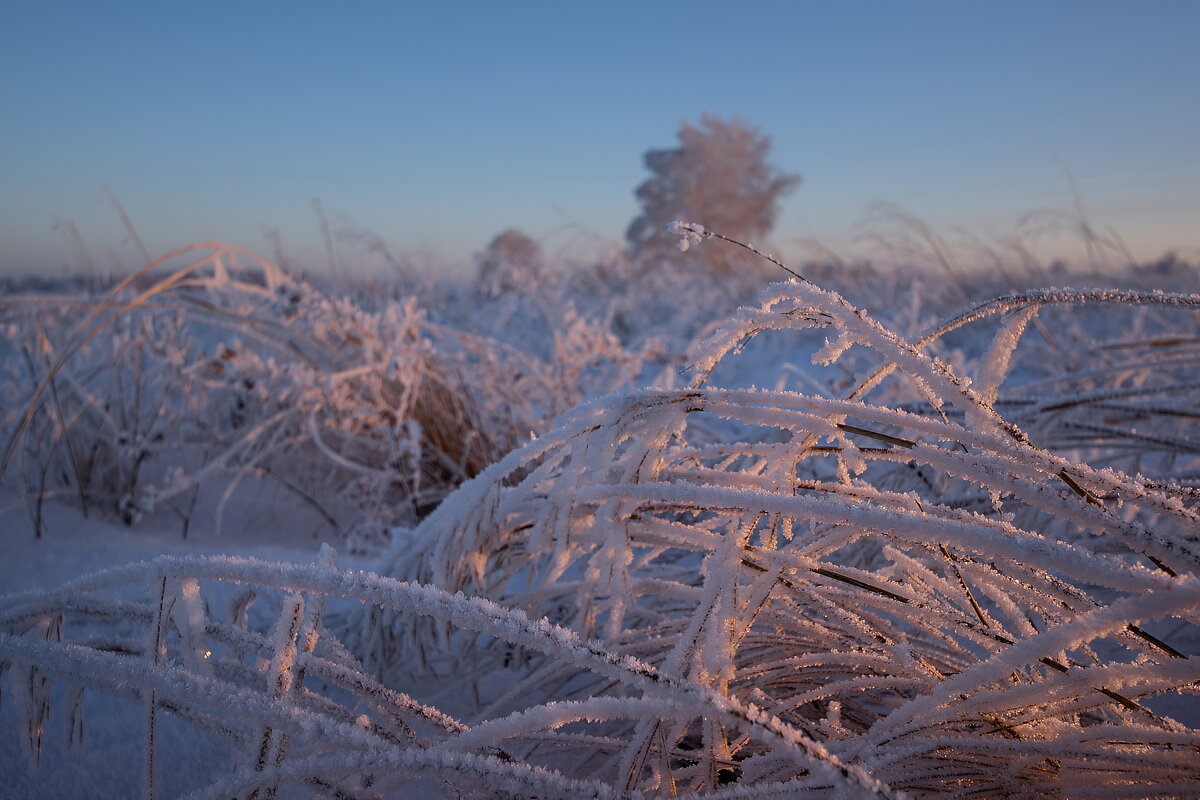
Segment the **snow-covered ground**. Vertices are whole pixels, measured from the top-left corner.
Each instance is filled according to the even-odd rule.
[[[325,530],[280,492],[267,487],[253,498],[248,493],[234,507],[227,507],[219,531],[215,520],[202,514],[183,539],[179,523],[162,514],[131,527],[98,511],[85,519],[76,506],[56,501],[48,503],[44,536],[36,539],[24,499],[5,489],[0,522],[0,594],[37,592],[98,571],[168,555],[239,555],[273,561],[312,562],[317,556]],[[94,798],[137,797],[141,792],[139,766],[144,743],[144,720],[136,704],[91,691],[82,698],[83,741],[69,745],[72,714],[53,712],[47,722],[40,756],[32,763],[20,740],[21,733],[9,687],[4,687],[9,701],[0,704],[0,774],[6,776],[0,787],[0,798]],[[160,773],[160,796],[176,797],[231,770],[228,744],[198,733],[195,728],[164,714],[160,743],[163,762],[170,765]],[[71,708],[65,689],[57,688],[53,704],[62,710]],[[343,558],[347,566],[367,567],[370,558]]]

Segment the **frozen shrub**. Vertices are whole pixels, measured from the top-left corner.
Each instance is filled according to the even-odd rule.
[[[519,230],[510,228],[494,237],[480,258],[479,265],[479,283],[485,292],[495,295],[528,289],[539,276],[542,266],[541,248],[535,241]]]

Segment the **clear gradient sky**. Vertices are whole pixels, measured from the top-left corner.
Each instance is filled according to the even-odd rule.
[[[1075,176],[1094,223],[1115,225],[1139,259],[1155,258],[1170,247],[1195,258],[1200,250],[1200,0],[986,2],[487,2],[117,2],[5,2],[0,41],[0,271],[59,270],[80,262],[59,222],[74,221],[96,262],[138,260],[110,208],[98,215],[96,197],[106,183],[115,190],[154,256],[193,241],[220,239],[270,255],[264,228],[277,228],[293,261],[324,263],[312,200],[319,197],[331,217],[380,235],[400,251],[436,253],[447,263],[463,262],[506,226],[518,226],[554,250],[587,237],[617,242],[637,209],[632,190],[644,178],[643,151],[673,145],[679,124],[706,111],[739,116],[773,137],[773,161],[805,179],[784,204],[773,242],[787,255],[806,237],[849,248],[874,202],[896,203],[948,235],[962,229],[983,237],[1008,233],[1026,211],[1072,204],[1063,165]]]

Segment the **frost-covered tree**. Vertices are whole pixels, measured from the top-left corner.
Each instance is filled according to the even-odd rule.
[[[631,222],[625,234],[634,257],[659,257],[674,249],[679,236],[667,233],[666,227],[673,220],[680,219],[701,224],[743,241],[754,241],[766,236],[773,228],[780,198],[799,184],[800,176],[782,171],[766,162],[771,139],[735,116],[727,121],[712,113],[703,113],[697,126],[683,121],[678,134],[680,144],[678,148],[649,150],[643,158],[652,175],[635,190],[643,212]]]
[[[515,228],[509,228],[493,237],[479,261],[479,281],[482,288],[491,295],[517,290],[529,284],[541,270],[542,254],[539,244],[523,232]]]

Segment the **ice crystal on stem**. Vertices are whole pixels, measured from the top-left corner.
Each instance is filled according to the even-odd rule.
[[[668,224],[667,229],[670,233],[679,234],[681,237],[677,244],[678,249],[682,252],[688,251],[692,244],[698,244],[711,235],[701,224],[675,220]]]

